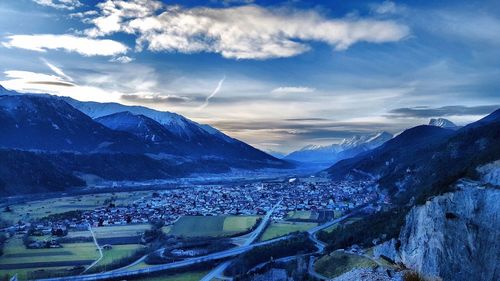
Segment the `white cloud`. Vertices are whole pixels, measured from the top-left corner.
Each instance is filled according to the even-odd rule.
[[[13,35],[7,36],[8,41],[1,43],[8,48],[18,48],[41,52],[44,52],[48,50],[64,50],[70,52],[75,52],[85,56],[111,56],[126,53],[128,48],[123,44],[114,40],[104,39],[94,39],[63,34],[59,35],[51,34],[39,34],[35,35]]]
[[[3,81],[0,81],[0,84],[4,86],[8,89],[14,90],[19,92],[38,93],[46,93],[64,96],[68,96],[77,99],[87,101],[95,101],[102,102],[117,101],[121,95],[121,94],[114,91],[106,90],[97,87],[86,85],[80,85],[66,81],[63,77],[27,71],[9,70],[4,72],[7,79]]]
[[[95,26],[84,31],[87,35],[97,37],[119,32],[137,34],[137,49],[147,48],[153,51],[166,51],[187,53],[206,52],[218,53],[227,58],[242,59],[264,59],[294,56],[309,51],[308,41],[324,42],[337,50],[344,50],[358,42],[368,42],[377,43],[398,41],[407,36],[409,32],[409,28],[394,21],[386,20],[356,18],[328,19],[314,11],[303,11],[287,9],[266,8],[254,5],[250,5],[225,8],[209,8],[205,7],[185,8],[178,6],[163,6],[160,2],[139,0],[127,2],[119,0],[109,0],[98,5],[100,12],[99,16],[85,19],[86,23],[91,23]]]
[[[114,57],[110,59],[110,62],[116,62],[123,63],[123,64],[132,62],[135,59],[127,56],[120,56],[118,57]]]
[[[374,6],[374,12],[378,13],[379,14],[392,14],[397,12],[397,7],[395,3],[391,1],[385,1],[380,4],[381,5]]]
[[[54,8],[59,9],[63,9],[72,10],[83,5],[79,0],[33,0],[33,2],[37,3],[37,4]]]
[[[274,89],[270,92],[275,93],[310,93],[315,91],[315,88],[305,87],[279,87]]]

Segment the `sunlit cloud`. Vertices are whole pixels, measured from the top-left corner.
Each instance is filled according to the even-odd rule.
[[[174,95],[170,95],[148,94],[144,94],[139,93],[133,94],[122,95],[121,98],[123,100],[143,104],[177,104],[184,103],[188,102],[192,100],[191,98],[182,96]]]
[[[69,52],[75,52],[85,56],[113,56],[126,53],[128,49],[128,47],[121,43],[110,39],[95,39],[64,34],[39,34],[35,35],[11,35],[6,37],[8,40],[1,43],[8,48],[18,48],[40,52],[45,52],[48,50],[63,50]]]
[[[398,41],[406,37],[409,33],[408,27],[395,21],[364,18],[344,18],[336,19],[326,18],[313,10],[303,11],[281,8],[266,8],[255,5],[249,5],[224,8],[211,8],[205,7],[185,8],[178,6],[164,6],[161,2],[136,0],[128,2],[117,0],[109,0],[96,6],[101,10],[99,16],[85,18],[85,22],[95,25],[84,32],[93,37],[108,35],[118,32],[137,34],[137,49],[140,50],[145,47],[153,51],[160,51],[190,53],[209,52],[221,54],[224,58],[243,59],[265,59],[296,56],[308,51],[311,47],[307,42],[313,41],[326,43],[336,50],[344,50],[359,42],[381,43]]]
[[[109,61],[112,62],[124,63],[123,64],[132,62],[135,59],[127,56],[118,56],[120,57],[115,57],[110,59]]]
[[[311,93],[315,91],[315,88],[305,87],[279,87],[274,89],[270,92],[275,93]]]
[[[54,8],[59,9],[73,10],[74,9],[82,6],[83,4],[78,0],[31,0],[34,2],[40,5]]]

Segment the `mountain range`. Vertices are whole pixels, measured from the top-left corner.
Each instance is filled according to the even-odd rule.
[[[431,196],[445,192],[447,187],[458,179],[467,176],[475,177],[475,167],[500,159],[500,108],[494,112],[480,120],[463,127],[450,129],[432,125],[422,125],[406,130],[377,148],[352,158],[340,161],[326,170],[330,177],[334,179],[359,178],[368,178],[376,180],[382,189],[386,190],[401,202],[406,202],[412,198],[422,201]]]
[[[230,137],[210,126],[199,124],[175,113],[157,111],[143,107],[135,106],[131,107],[115,103],[80,102],[72,99],[40,94],[21,94],[1,88],[0,105],[0,120],[2,127],[0,134],[0,148],[5,160],[0,165],[0,189],[5,195],[20,192],[19,186],[35,185],[38,191],[58,189],[85,185],[84,179],[90,175],[109,180],[134,180],[157,179],[184,176],[194,173],[214,173],[227,172],[233,169],[286,168],[294,167],[290,163],[273,157],[245,143]],[[30,170],[40,177],[16,177]],[[24,159],[21,170],[15,157]]]
[[[392,138],[392,134],[385,132],[380,132],[378,133],[363,135],[359,135],[343,140],[339,143],[325,146],[315,145],[308,145],[299,150],[286,155],[283,159],[309,163],[328,164],[333,164],[343,159],[352,157],[369,150],[376,148]]]

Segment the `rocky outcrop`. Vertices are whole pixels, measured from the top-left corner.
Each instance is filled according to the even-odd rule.
[[[487,185],[464,180],[457,184],[457,190],[432,199],[422,206],[414,207],[407,216],[398,240],[392,240],[376,247],[374,251],[374,256],[385,256],[425,275],[431,277],[439,277],[446,281],[459,281],[463,280],[492,281],[500,280],[500,243],[500,220],[500,189],[496,186]]]
[[[497,161],[487,164],[477,168],[477,170],[481,175],[482,180],[487,183],[494,185],[500,186],[500,160],[497,160]]]
[[[399,240],[393,239],[390,240],[375,247],[374,246],[373,256],[378,259],[382,258],[392,262],[396,263],[401,261],[399,254],[399,253],[396,248],[399,248]]]

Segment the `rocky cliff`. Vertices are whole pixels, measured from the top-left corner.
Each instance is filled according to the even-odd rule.
[[[456,191],[432,198],[423,206],[414,207],[407,216],[405,224],[401,230],[399,239],[390,241],[376,247],[375,256],[383,255],[410,268],[430,277],[440,277],[445,281],[478,280],[491,281],[500,280],[500,248],[498,242],[500,238],[500,223],[499,219],[500,211],[500,190],[498,186],[492,185],[497,179],[491,175],[492,169],[487,169],[490,174],[488,183],[481,183],[463,180],[456,185]]]

